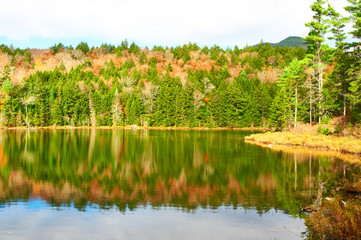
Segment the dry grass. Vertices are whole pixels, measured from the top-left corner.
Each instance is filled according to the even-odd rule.
[[[361,155],[361,139],[356,139],[349,137],[326,136],[324,135],[296,134],[289,132],[276,132],[272,133],[268,132],[269,133],[258,134],[254,134],[250,136],[246,137],[246,141],[253,143],[260,144],[285,145],[292,146],[296,146],[308,148],[321,149],[334,151],[344,153],[349,153],[354,154]]]

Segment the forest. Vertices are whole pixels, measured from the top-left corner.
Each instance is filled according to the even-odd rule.
[[[85,41],[75,47],[56,44],[48,49],[15,49],[11,46],[1,45],[0,50],[0,108],[0,125],[9,127],[58,126],[127,126],[131,125],[165,127],[265,127],[279,130],[283,130],[301,123],[323,123],[334,117],[343,116],[353,124],[361,124],[361,3],[355,0],[348,0],[350,6],[344,6],[349,16],[343,16],[323,0],[316,0],[311,7],[314,15],[312,21],[305,24],[309,29],[309,34],[303,39],[308,47],[281,47],[262,42],[256,46],[237,47],[224,49],[216,45],[200,47],[195,43],[189,43],[182,46],[141,48],[134,43],[129,44],[127,40],[118,45],[103,44],[99,47],[89,47]],[[349,33],[344,29],[353,29]]]

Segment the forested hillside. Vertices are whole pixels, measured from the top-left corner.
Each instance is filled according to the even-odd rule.
[[[271,43],[269,44],[273,47],[276,47],[277,44],[280,47],[305,47],[306,49],[307,45],[304,42],[302,38],[300,37],[287,37],[287,38],[283,40],[278,43]]]
[[[301,122],[322,122],[334,116],[350,116],[353,123],[359,123],[361,119],[361,105],[360,48],[361,28],[357,17],[360,12],[360,3],[351,4],[347,9],[351,18],[343,18],[332,7],[324,8],[324,1],[318,0],[313,4],[314,20],[306,25],[311,29],[309,35],[305,39],[309,46],[307,50],[301,47],[273,47],[269,44],[243,48],[223,49],[217,46],[200,48],[196,43],[175,47],[154,46],[151,50],[147,48],[142,49],[135,44],[124,41],[118,46],[104,44],[99,47],[90,47],[84,41],[75,47],[58,44],[44,50],[30,49],[23,50],[0,45],[1,97],[0,125],[5,126],[115,126],[136,125],[140,126],[235,127],[265,126],[282,129]],[[346,23],[352,24],[355,42],[351,43],[344,42],[346,35],[343,30]],[[331,48],[325,44],[325,33],[330,33],[337,48]]]
[[[191,44],[172,48],[155,47],[151,50],[141,49],[133,43],[129,46],[125,40],[120,46],[104,45],[98,48],[89,49],[86,43],[81,43],[74,49],[59,44],[48,50],[12,50],[2,45],[2,62],[8,61],[7,66],[3,67],[2,88],[2,126],[48,126],[52,125],[93,126],[122,126],[126,125],[155,126],[223,127],[260,125],[270,119],[270,107],[277,92],[276,83],[283,68],[287,66],[295,59],[304,59],[306,50],[299,48],[273,48],[269,45],[240,49],[236,48],[224,50],[219,47],[201,48],[195,44]]]

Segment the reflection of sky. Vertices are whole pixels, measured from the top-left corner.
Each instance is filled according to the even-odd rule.
[[[74,208],[61,207],[61,211],[57,211],[47,205],[43,200],[33,200],[27,203],[21,203],[0,209],[0,239],[92,239],[154,239],[158,240],[165,239],[300,239],[301,232],[305,231],[304,220],[293,218],[283,213],[272,210],[260,216],[256,210],[245,210],[241,208],[235,210],[231,208],[221,207],[216,210],[204,209],[199,209],[189,213],[170,207],[161,207],[156,210],[148,206],[124,213],[124,214],[114,209],[104,210],[88,207],[84,213]]]

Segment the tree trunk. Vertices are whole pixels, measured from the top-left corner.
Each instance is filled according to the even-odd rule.
[[[295,102],[295,114],[294,123],[294,127],[298,126],[297,125],[297,121],[298,107],[298,88],[296,85],[295,92],[295,99],[296,97]]]
[[[343,91],[344,91],[343,96],[343,115],[345,119],[346,116],[346,108],[347,106],[346,99],[347,101],[346,96],[346,84],[344,84]]]
[[[321,53],[319,49],[318,54],[318,63],[319,85],[318,93],[319,99],[319,122],[320,124],[322,119],[323,113],[323,96],[322,92],[323,86],[323,73],[322,68]]]

